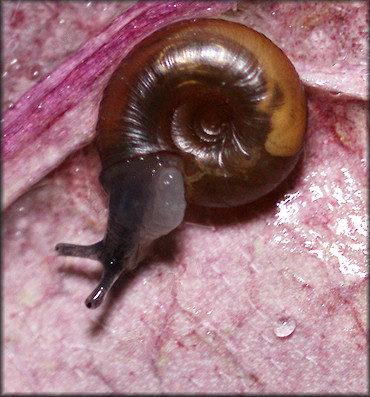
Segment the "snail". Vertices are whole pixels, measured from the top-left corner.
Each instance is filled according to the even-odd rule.
[[[101,280],[85,302],[87,308],[96,308],[101,304],[106,294],[121,274],[131,270],[144,258],[152,242],[181,225],[187,203],[211,207],[229,207],[249,203],[270,192],[292,171],[301,153],[306,129],[306,101],[303,88],[294,67],[282,51],[265,36],[241,24],[225,20],[203,18],[179,21],[158,30],[135,46],[117,67],[103,93],[96,130],[96,143],[102,165],[99,181],[109,197],[109,214],[106,234],[100,242],[87,246],[59,243],[55,248],[59,255],[76,256],[99,260],[104,268]]]

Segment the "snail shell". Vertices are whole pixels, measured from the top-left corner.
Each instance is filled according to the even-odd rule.
[[[157,31],[135,46],[114,72],[103,94],[97,126],[97,145],[103,168],[99,179],[109,196],[109,217],[106,235],[102,241],[91,246],[57,244],[58,254],[88,257],[100,260],[104,266],[103,276],[99,284],[86,301],[87,307],[97,307],[102,301],[105,294],[123,271],[132,269],[145,256],[147,249],[154,240],[176,228],[182,221],[187,202],[213,207],[235,206],[253,201],[269,192],[287,176],[295,165],[301,152],[306,128],[306,102],[303,89],[295,69],[283,52],[263,35],[238,23],[217,19],[200,19],[177,22]]]

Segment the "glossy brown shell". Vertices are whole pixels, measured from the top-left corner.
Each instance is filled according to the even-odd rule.
[[[306,103],[303,89],[296,71],[282,51],[263,35],[238,23],[217,19],[198,19],[178,22],[159,30],[135,46],[113,74],[104,92],[97,127],[97,146],[100,154],[104,172],[109,172],[109,167],[130,158],[161,152],[170,152],[183,158],[187,200],[201,205],[222,207],[243,204],[254,200],[270,191],[288,175],[296,163],[302,148],[306,126]]]

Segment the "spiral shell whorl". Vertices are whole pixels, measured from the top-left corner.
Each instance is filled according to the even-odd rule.
[[[270,115],[284,103],[284,94],[277,83],[269,81],[265,68],[239,36],[251,30],[241,25],[221,20],[203,20],[179,22],[155,33],[136,46],[124,60],[113,76],[105,91],[100,110],[100,120],[97,127],[98,135],[97,143],[104,169],[125,159],[165,151],[179,154],[184,159],[187,190],[187,197],[198,204],[213,206],[225,206],[241,204],[256,199],[262,190],[269,191],[281,181],[281,156],[272,156],[266,149],[265,144],[273,128]],[[297,155],[293,152],[293,156],[283,156],[287,175],[295,164]]]

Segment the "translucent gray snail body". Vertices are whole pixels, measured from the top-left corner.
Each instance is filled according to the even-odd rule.
[[[85,301],[87,307],[96,308],[101,304],[105,295],[123,272],[131,270],[144,258],[151,242],[175,229],[182,222],[187,202],[210,207],[227,207],[245,204],[255,200],[271,191],[291,172],[301,153],[306,127],[306,100],[299,78],[292,64],[279,48],[263,35],[240,24],[219,19],[197,19],[177,22],[155,32],[134,47],[113,74],[103,94],[96,131],[96,142],[103,168],[99,180],[109,196],[109,218],[105,237],[98,243],[87,246],[60,243],[56,247],[58,254],[83,257],[100,260],[104,267],[102,278],[97,286]]]

